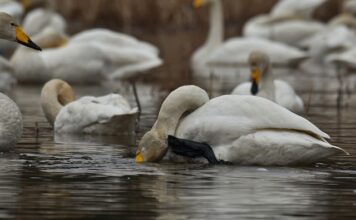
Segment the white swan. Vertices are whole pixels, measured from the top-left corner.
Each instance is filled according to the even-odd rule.
[[[44,1],[46,7],[42,8],[34,9],[27,14],[23,22],[23,27],[25,32],[32,36],[36,35],[36,34],[41,32],[45,29],[49,27],[56,30],[57,31],[62,33],[66,33],[67,24],[63,16],[55,12],[55,8],[56,8],[54,0],[46,0],[48,1]]]
[[[291,85],[284,81],[274,79],[273,72],[271,68],[269,59],[267,55],[258,51],[250,53],[249,62],[251,70],[251,82],[244,83],[236,87],[232,93],[238,95],[255,95],[266,98],[294,112],[299,113],[304,113],[304,104],[301,98],[295,92]]]
[[[310,19],[312,17],[313,13],[316,9],[318,7],[323,4],[327,0],[279,0],[279,1],[274,7],[271,12],[272,17],[273,16],[277,16],[294,15],[302,17],[306,19]]]
[[[22,122],[22,115],[18,107],[11,99],[4,95],[5,94],[0,93],[0,147],[0,151],[8,150],[15,146],[22,134],[23,125]],[[22,30],[12,17],[6,13],[0,12],[0,38],[11,41],[16,41],[22,44],[35,49],[40,49]]]
[[[131,108],[128,102],[120,95],[113,94],[101,97],[84,97],[74,102],[75,97],[74,92],[69,84],[61,80],[55,79],[45,84],[41,93],[41,105],[46,117],[57,133],[79,133],[96,134],[111,135],[127,133],[131,134],[135,128],[137,116],[137,108]]]
[[[344,152],[343,150],[330,144],[325,140],[330,137],[307,120],[268,100],[260,97],[231,95],[223,96],[210,100],[206,92],[195,86],[184,86],[171,93],[163,103],[156,122],[150,131],[146,133],[140,141],[136,156],[136,162],[157,162],[167,155],[171,159],[175,160],[175,153],[167,154],[171,150],[182,155],[188,155],[196,157],[202,156],[207,158],[211,162],[224,161],[244,165],[291,165],[312,163],[333,155]],[[193,142],[178,140],[171,137],[169,143],[172,148],[168,147],[167,141],[168,135],[173,135]],[[182,161],[190,161],[186,156]]]
[[[317,33],[325,30],[325,25],[320,22],[299,19],[292,16],[280,17],[276,17],[269,15],[261,15],[251,19],[245,25],[243,31],[243,35],[247,37],[259,37],[272,40],[294,46],[299,47],[300,42],[307,38],[312,36]]]
[[[139,48],[116,45],[99,40],[97,43],[94,39],[84,41],[80,43],[71,41],[59,48],[46,49],[40,53],[35,52],[24,48],[18,48],[12,57],[11,62],[14,66],[17,79],[21,82],[42,83],[54,78],[60,78],[70,83],[91,84],[98,84],[102,81],[110,77],[122,77],[137,73],[161,65],[162,61],[157,54]],[[57,36],[63,36],[55,30],[51,29],[47,29],[34,37],[40,45],[47,41],[58,41],[60,45],[66,39]],[[26,57],[29,59],[22,59]]]
[[[195,0],[194,3],[195,7],[201,7],[205,5],[210,5],[210,30],[206,43],[193,54],[192,61],[192,68],[195,73],[210,74],[208,64],[212,66],[219,66],[246,64],[246,57],[254,50],[263,50],[270,56],[272,63],[276,62],[287,65],[291,63],[295,64],[309,57],[305,52],[299,50],[281,43],[273,42],[268,40],[255,38],[233,38],[223,43],[223,35],[224,31],[223,22],[223,9],[220,0]]]
[[[14,71],[9,61],[4,58],[0,57],[0,92],[5,93],[6,93],[11,90],[14,85],[15,85],[17,81],[15,77],[14,76]]]

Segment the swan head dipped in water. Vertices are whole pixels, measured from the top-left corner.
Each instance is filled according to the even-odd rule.
[[[52,126],[54,126],[54,123],[58,114],[63,107],[69,103],[74,101],[75,99],[75,95],[74,91],[70,85],[64,81],[58,79],[54,79],[46,83],[42,90],[41,95],[41,105],[44,113],[46,117]]]
[[[157,120],[151,130],[144,135],[140,142],[136,155],[136,162],[140,163],[145,162],[158,162],[164,157],[167,152],[168,148],[167,140],[169,135],[174,135],[181,119],[185,114],[195,110],[209,101],[209,96],[204,90],[196,86],[182,86],[169,94],[169,95],[162,104]]]
[[[3,39],[17,42],[27,47],[29,47],[36,50],[41,50],[41,48],[34,43],[24,32],[22,29],[12,17],[6,13],[0,12],[0,38]]]
[[[193,3],[194,8],[200,8],[206,6],[215,2],[219,0],[194,0]]]

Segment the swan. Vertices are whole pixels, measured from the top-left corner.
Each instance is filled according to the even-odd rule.
[[[218,97],[210,100],[206,92],[197,86],[183,86],[172,92],[162,104],[158,117],[151,130],[146,133],[142,138],[136,153],[136,162],[158,162],[164,159],[192,162],[189,157],[204,157],[211,163],[224,162],[243,165],[289,165],[310,164],[328,157],[345,151],[328,143],[329,136],[307,120],[268,100],[260,97],[250,96],[227,95]],[[185,156],[178,158],[177,154]]]
[[[22,134],[23,126],[22,119],[22,115],[17,105],[8,97],[0,92],[0,94],[0,151],[5,151],[10,149],[15,146]],[[23,32],[21,28],[10,15],[6,13],[0,12],[0,38],[5,40],[17,42],[31,48],[39,50],[41,49]]]
[[[53,126],[56,133],[79,133],[94,134],[111,135],[127,133],[131,134],[134,131],[138,112],[137,108],[131,108],[128,102],[121,96],[116,94],[112,94],[101,97],[93,97],[87,96],[75,101],[75,95],[73,90],[69,84],[62,80],[54,79],[45,84],[41,93],[41,105],[44,113],[50,124]]]
[[[9,92],[16,83],[17,81],[15,77],[14,76],[14,72],[13,68],[8,60],[2,57],[0,57],[0,91],[1,93],[5,93]]]
[[[313,36],[313,35],[322,31],[326,28],[324,24],[320,22],[304,20],[296,18],[292,16],[279,17],[275,17],[270,15],[261,15],[251,19],[251,20],[246,23],[243,29],[243,35],[246,37],[259,37],[268,39],[287,44],[292,46],[299,47],[300,42],[309,37]]]
[[[301,17],[305,19],[310,19],[312,16],[317,7],[318,7],[327,1],[325,0],[279,0],[279,1],[274,7],[271,12],[271,15],[275,17],[275,16],[296,15]]]
[[[27,14],[23,22],[23,27],[25,32],[29,34],[29,36],[33,36],[42,31],[48,27],[50,27],[62,33],[66,33],[66,30],[67,26],[66,21],[63,16],[55,12],[56,5],[54,0],[46,0],[48,1],[44,1],[45,7],[43,8],[34,9]]]
[[[103,40],[94,41],[95,39],[84,41],[80,43],[76,41],[72,42],[56,30],[51,28],[46,28],[45,30],[33,37],[40,45],[45,43],[45,41],[58,41],[57,45],[63,44],[59,47],[46,49],[40,53],[35,52],[24,48],[18,48],[11,58],[11,62],[15,69],[16,76],[19,82],[34,83],[43,83],[55,78],[59,78],[74,84],[97,84],[109,78],[123,77],[153,68],[162,64],[162,60],[156,54],[149,51],[133,47],[126,47],[122,45],[116,45],[107,43]],[[27,57],[26,61],[22,57]],[[63,36],[61,37],[53,37],[55,36]]]
[[[233,90],[232,94],[241,95],[255,95],[266,98],[296,113],[304,113],[304,104],[302,100],[295,92],[291,85],[284,81],[274,79],[273,73],[271,68],[269,59],[267,55],[259,51],[255,51],[250,54],[249,61],[251,72],[251,82],[244,83],[238,86]]]
[[[266,39],[252,38],[232,38],[223,43],[223,35],[224,31],[223,22],[223,8],[220,0],[195,0],[194,5],[196,8],[201,7],[206,5],[210,7],[210,28],[208,37],[206,43],[193,54],[191,62],[193,71],[199,74],[209,74],[209,67],[214,66],[221,66],[245,64],[246,62],[246,57],[254,50],[263,50],[267,52],[270,57],[272,62],[277,62],[283,65],[296,64],[308,58],[308,55],[304,52],[296,48],[280,43],[270,41]]]

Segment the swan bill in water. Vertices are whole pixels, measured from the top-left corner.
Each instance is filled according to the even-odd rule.
[[[16,41],[21,44],[30,48],[41,51],[42,49],[31,40],[24,32],[21,27],[15,24],[11,24],[14,26],[15,26],[16,32]]]

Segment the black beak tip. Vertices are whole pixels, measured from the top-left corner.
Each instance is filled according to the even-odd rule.
[[[42,51],[42,48],[37,45],[30,39],[28,43],[20,42],[22,41],[16,41],[19,43],[27,47],[40,51]]]

